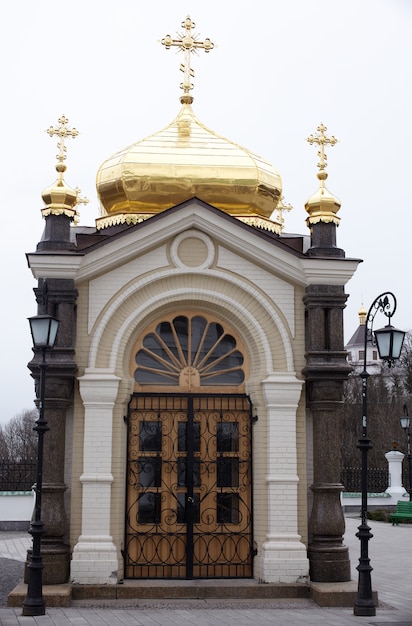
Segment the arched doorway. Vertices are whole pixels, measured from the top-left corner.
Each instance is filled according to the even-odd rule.
[[[125,578],[192,578],[251,577],[253,556],[252,509],[252,419],[250,403],[243,386],[247,369],[243,347],[230,328],[219,321],[197,313],[166,317],[147,330],[135,345],[132,364],[136,385],[128,410],[128,459],[126,509]]]

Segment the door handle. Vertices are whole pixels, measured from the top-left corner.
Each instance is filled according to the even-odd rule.
[[[187,498],[187,502],[191,504],[193,504],[195,501],[193,497],[189,496]]]

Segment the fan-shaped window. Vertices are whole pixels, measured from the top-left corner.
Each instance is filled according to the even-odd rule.
[[[208,321],[205,317],[197,315],[191,316],[179,315],[167,321],[161,322],[150,332],[145,335],[135,355],[135,368],[134,376],[137,383],[143,385],[180,386],[188,388],[204,386],[240,386],[244,381],[244,358],[242,352],[238,349],[235,337],[227,332],[221,324],[215,321]]]

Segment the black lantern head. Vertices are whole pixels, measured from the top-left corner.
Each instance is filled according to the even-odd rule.
[[[49,315],[39,315],[28,318],[34,346],[36,348],[52,348],[55,342],[59,324],[59,320],[56,319]]]
[[[385,361],[390,365],[396,360],[399,359],[401,352],[405,335],[405,331],[399,330],[389,324],[382,328],[374,331],[377,346],[380,358]]]
[[[401,418],[400,416],[400,421],[401,427],[405,430],[409,430],[410,424],[410,418],[407,416],[402,416]]]

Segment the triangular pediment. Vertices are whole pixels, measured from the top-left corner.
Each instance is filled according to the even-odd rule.
[[[248,260],[273,269],[277,259],[282,268],[282,274],[288,274],[287,266],[298,271],[300,254],[281,242],[278,236],[269,234],[247,225],[198,199],[193,198],[158,215],[144,222],[105,238],[101,243],[97,242],[88,249],[82,251],[84,255],[79,271],[78,279],[86,279],[96,272],[100,274],[111,268],[154,249],[158,249],[173,238],[187,231],[194,229],[212,238],[217,244],[230,248],[232,252],[243,257],[247,256]]]

